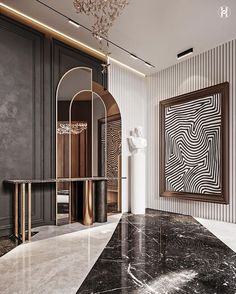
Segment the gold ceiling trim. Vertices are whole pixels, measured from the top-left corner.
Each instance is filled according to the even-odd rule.
[[[67,35],[41,22],[5,4],[1,2],[0,3],[0,12],[3,14],[27,25],[38,30],[74,47],[78,48],[87,53],[103,61],[107,62],[107,56],[103,53]],[[127,69],[143,77],[147,76],[143,73],[121,62],[114,58],[110,57],[109,56],[109,60],[114,62]]]
[[[17,20],[36,29],[40,31],[48,34],[58,39],[75,47],[75,46],[80,49],[104,61],[106,61],[106,55],[98,50],[95,49],[89,46],[84,43],[73,38],[57,30],[52,27],[45,24],[40,21],[25,14],[1,2],[0,1],[1,13],[5,14],[6,16],[13,17]]]

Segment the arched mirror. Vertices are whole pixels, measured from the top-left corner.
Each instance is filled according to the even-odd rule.
[[[102,86],[92,81],[92,70],[88,68],[82,68],[78,67],[70,70],[62,77],[58,85],[56,98],[57,108],[56,127],[57,125],[56,140],[56,174],[57,178],[82,178],[101,177],[108,178],[107,185],[107,211],[111,213],[120,211],[121,207],[121,187],[120,182],[117,178],[121,176],[121,121],[118,107],[114,99],[108,91],[104,90]],[[56,205],[57,217],[57,225],[63,225],[80,219],[81,214],[83,187],[79,182],[75,184],[69,182],[57,183],[57,201]]]
[[[72,178],[95,177],[107,177],[107,154],[106,150],[107,146],[107,113],[105,104],[101,97],[95,92],[88,90],[82,90],[73,97],[70,104],[69,113],[69,125],[72,126],[73,130],[69,135],[69,177]],[[98,132],[99,128],[99,123],[101,119],[104,121],[104,126],[101,132]]]

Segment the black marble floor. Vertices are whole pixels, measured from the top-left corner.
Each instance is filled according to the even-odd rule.
[[[146,216],[136,216],[129,214],[123,216],[112,237],[77,293],[124,293],[140,293],[175,294],[179,293],[222,294],[236,294],[236,254],[229,248],[194,219],[188,216],[162,212],[153,210],[147,210]]]

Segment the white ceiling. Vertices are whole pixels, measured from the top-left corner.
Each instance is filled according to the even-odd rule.
[[[122,14],[116,21],[109,34],[109,39],[137,55],[143,59],[155,65],[155,69],[147,68],[144,63],[137,60],[133,60],[129,55],[116,48],[111,46],[110,50],[112,57],[144,73],[148,74],[152,73],[176,63],[176,54],[191,47],[194,47],[194,55],[214,47],[226,41],[236,38],[236,0],[130,0],[130,4],[125,9]],[[99,50],[99,44],[89,33],[82,29],[78,29],[71,25],[62,17],[42,6],[35,0],[3,0],[2,2],[48,25],[49,25],[66,34]],[[89,27],[92,25],[92,20],[85,15],[77,14],[73,6],[73,0],[40,0],[58,10],[72,19]],[[224,19],[220,18],[218,14],[218,9],[223,5],[227,5],[231,11],[231,17]]]

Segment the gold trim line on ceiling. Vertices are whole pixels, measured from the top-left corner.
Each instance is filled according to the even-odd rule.
[[[69,36],[48,25],[45,24],[40,21],[25,14],[20,11],[13,8],[1,2],[0,1],[0,6],[3,10],[5,13],[10,12],[10,13],[25,19],[32,23],[37,25],[43,28],[47,31],[67,40],[74,43],[75,44],[79,45],[80,48],[85,50],[85,51],[89,52],[93,55],[100,57],[102,60],[106,60],[106,55],[98,50],[93,48],[88,45]],[[109,60],[114,62],[134,72],[135,73],[140,75],[144,77],[146,76],[145,74],[121,62],[114,58],[110,57],[109,56]]]

